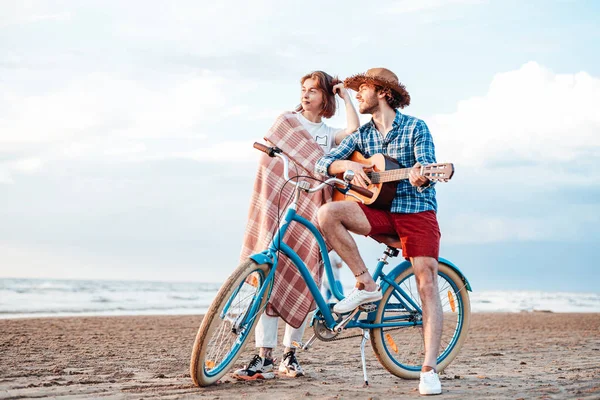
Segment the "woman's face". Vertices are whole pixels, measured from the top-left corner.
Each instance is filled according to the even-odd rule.
[[[317,114],[321,112],[323,108],[323,93],[319,88],[316,80],[310,78],[306,79],[302,85],[301,92],[301,103],[303,110],[309,112],[313,112]]]

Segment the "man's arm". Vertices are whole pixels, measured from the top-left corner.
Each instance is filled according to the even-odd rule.
[[[357,146],[358,133],[354,133],[343,140],[340,145],[332,150],[329,154],[324,156],[318,160],[315,166],[315,172],[325,176],[333,176],[338,172],[330,171],[330,165],[336,161],[341,160],[346,160],[356,150]]]
[[[420,120],[415,126],[414,141],[414,152],[417,163],[415,167],[425,166],[431,164],[436,163],[435,152],[435,148],[432,136],[425,122]],[[417,186],[419,193],[433,185],[427,178],[420,176],[416,170],[411,172],[410,182],[413,186]]]
[[[348,170],[352,170],[356,173],[352,184],[366,188],[370,181],[365,172],[372,169],[373,165],[366,165],[348,160],[352,153],[357,150],[358,136],[358,132],[355,133],[345,138],[339,146],[333,150],[330,154],[325,156],[318,160],[315,166],[315,172],[327,176],[334,176],[340,173],[343,173]]]

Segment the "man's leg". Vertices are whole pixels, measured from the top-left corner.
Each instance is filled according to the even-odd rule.
[[[377,301],[382,298],[381,290],[376,284],[367,269],[358,251],[356,244],[349,231],[359,234],[366,235],[371,232],[371,225],[365,213],[357,203],[347,202],[333,202],[320,207],[318,215],[320,227],[328,241],[353,272],[357,282],[355,289],[333,307],[334,312],[342,314],[350,312],[361,305]]]
[[[438,271],[438,262],[435,258],[429,257],[415,257],[410,259],[414,269],[419,294],[421,298],[423,315],[423,330],[425,349],[425,356],[422,371],[427,371],[431,368],[435,369],[437,366],[437,357],[441,340],[443,316],[438,287],[437,275]]]
[[[359,253],[356,243],[348,231],[363,235],[367,235],[371,231],[371,227],[367,218],[357,203],[351,202],[332,202],[319,207],[318,216],[319,225],[325,237],[337,253],[348,266],[355,275],[367,270],[366,266]],[[366,272],[356,278],[357,282],[364,284],[364,290],[371,291],[376,290],[376,285],[371,276],[370,273]]]

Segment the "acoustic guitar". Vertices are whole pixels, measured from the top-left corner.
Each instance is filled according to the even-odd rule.
[[[352,194],[362,200],[364,204],[374,208],[389,210],[396,193],[398,181],[409,178],[409,173],[413,168],[400,168],[399,163],[393,158],[380,154],[376,154],[369,158],[365,158],[360,152],[354,152],[349,159],[356,162],[366,165],[373,164],[373,172],[365,172],[372,183],[366,188],[373,193],[372,198],[365,197],[351,190]],[[452,163],[438,163],[420,167],[420,175],[424,176],[432,182],[446,182],[451,179],[454,173],[454,167]],[[334,189],[333,196],[333,201],[342,201],[346,200],[357,201],[361,201],[353,197],[346,195]],[[343,173],[337,176],[339,179],[343,179]]]

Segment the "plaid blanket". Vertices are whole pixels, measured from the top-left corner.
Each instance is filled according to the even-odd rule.
[[[283,163],[279,158],[272,158],[263,153],[260,160],[250,204],[248,221],[245,233],[240,260],[244,261],[251,255],[266,249],[278,227],[278,223],[283,218],[286,207],[293,198],[294,187],[291,183],[284,186]],[[314,300],[300,274],[291,261],[284,255],[280,253],[272,294],[266,310],[268,315],[279,316],[296,329],[301,325],[309,312],[314,309]],[[321,179],[314,171],[315,162],[324,155],[323,150],[308,133],[294,114],[288,112],[279,116],[265,137],[268,145],[280,147],[290,160],[290,175],[308,175]],[[283,240],[297,253],[307,266],[319,286],[323,269],[321,256],[317,242],[307,229],[297,223],[292,223]],[[298,205],[298,213],[317,225],[317,211],[320,206],[331,199],[331,190],[326,189],[320,192],[309,195],[302,195]]]

